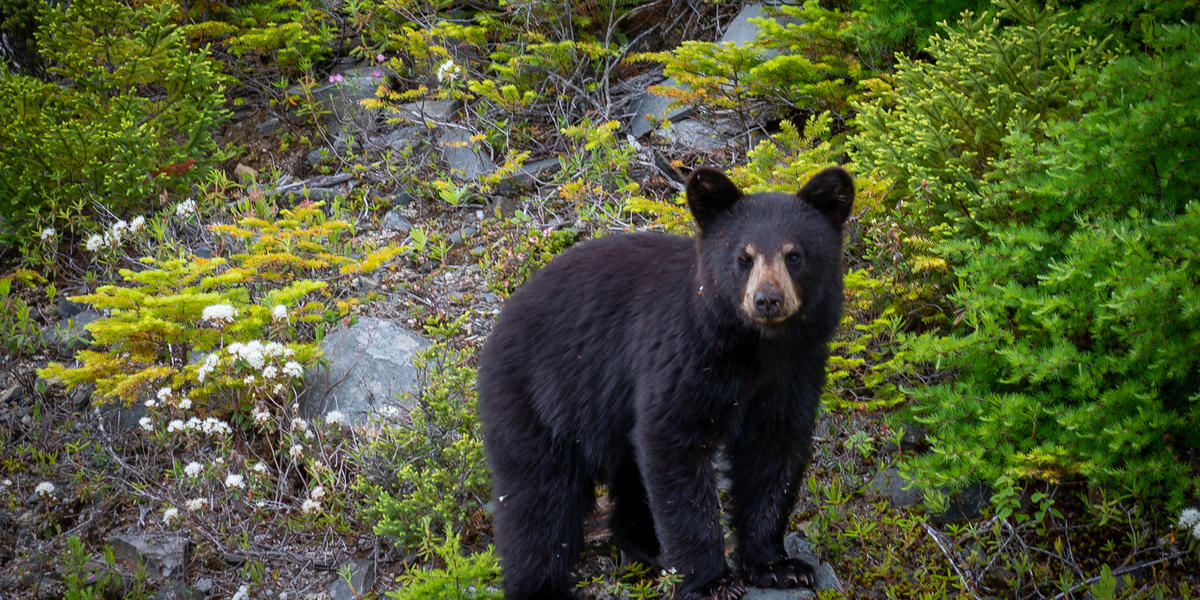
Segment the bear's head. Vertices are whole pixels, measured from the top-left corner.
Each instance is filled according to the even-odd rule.
[[[831,313],[836,324],[842,297],[842,230],[853,206],[854,190],[852,177],[841,167],[830,167],[816,174],[794,194],[776,192],[745,194],[721,172],[706,167],[695,170],[686,184],[688,206],[699,228],[697,241],[700,258],[700,282],[704,295],[711,294],[739,312],[744,322],[767,334],[797,323],[826,323]]]

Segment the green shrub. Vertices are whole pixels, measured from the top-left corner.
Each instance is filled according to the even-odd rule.
[[[1193,451],[1200,443],[1200,291],[1200,173],[1194,168],[1200,153],[1200,26],[1164,26],[1149,40],[1151,51],[1075,72],[1079,119],[1045,122],[1034,136],[1020,132],[1007,135],[996,170],[1009,178],[984,185],[971,197],[978,235],[943,241],[936,250],[959,264],[954,295],[961,326],[949,334],[932,333],[916,338],[912,345],[915,359],[954,376],[950,382],[912,390],[914,416],[931,426],[932,452],[913,463],[915,474],[937,483],[1031,478],[1104,484],[1164,508],[1176,509],[1200,484]]]
[[[977,13],[987,9],[992,2],[987,0],[857,0],[853,3],[862,16],[861,21],[854,26],[864,44],[878,45],[881,53],[886,50],[905,51],[906,54],[925,49],[929,38],[937,32],[942,21],[956,22],[961,13],[967,10]]]
[[[333,49],[335,15],[320,5],[306,0],[257,0],[237,3],[196,3],[184,17],[187,24],[184,29],[189,40],[196,44],[212,45],[227,51],[230,66],[251,78],[260,77],[263,71],[275,75],[293,75],[301,71],[312,69],[313,65],[327,56]]]
[[[376,438],[363,450],[359,459],[366,472],[354,486],[364,497],[364,513],[376,534],[393,538],[398,545],[411,549],[418,548],[429,539],[429,531],[446,531],[451,536],[459,536],[481,523],[483,504],[489,493],[489,481],[476,411],[475,371],[467,365],[467,357],[441,344],[436,344],[421,354],[416,365],[421,374],[420,389],[413,395],[411,411],[398,423],[386,423]]]
[[[491,547],[481,552],[462,554],[460,537],[449,533],[440,544],[429,538],[421,552],[424,559],[438,564],[431,566],[411,566],[400,578],[401,588],[387,592],[387,596],[396,600],[503,600],[503,594],[500,588],[500,578],[501,572],[499,558]]]
[[[756,20],[761,29],[752,43],[743,44],[695,41],[686,41],[674,50],[636,55],[634,59],[658,62],[664,64],[664,72],[683,86],[658,86],[654,90],[684,105],[699,106],[703,111],[734,110],[741,116],[765,121],[790,111],[819,112],[828,111],[840,117],[848,116],[856,82],[864,78],[866,72],[855,56],[850,26],[852,18],[849,13],[823,8],[815,1],[810,0],[801,6],[779,5],[770,9],[770,18]]]
[[[1080,110],[1070,102],[1079,92],[1073,72],[1081,66],[1096,64],[1103,57],[1096,42],[1084,38],[1070,11],[1054,7],[1037,9],[1016,0],[997,0],[998,9],[978,16],[967,14],[961,22],[929,40],[930,63],[903,58],[898,65],[893,87],[863,106],[856,122],[861,131],[850,140],[855,159],[863,170],[875,169],[900,184],[900,193],[905,196],[903,225],[912,254],[922,255],[922,243],[975,233],[973,213],[981,186],[991,178],[1005,175],[992,169],[994,161],[1006,158],[1004,138],[1017,133],[1039,136],[1038,122],[1076,117]],[[926,268],[940,268],[936,259]]]
[[[46,225],[64,234],[80,234],[91,227],[87,218],[106,211],[122,214],[139,211],[165,194],[186,191],[189,185],[205,175],[218,157],[212,131],[226,118],[222,83],[206,52],[189,50],[181,30],[171,23],[176,13],[172,2],[157,6],[135,6],[116,0],[84,0],[45,6],[37,38],[54,82],[11,73],[5,64],[0,64],[0,111],[7,116],[0,123],[0,212],[5,218],[0,235],[28,245]]]

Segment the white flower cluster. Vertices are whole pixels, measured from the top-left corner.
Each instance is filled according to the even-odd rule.
[[[325,423],[332,425],[344,425],[348,422],[346,416],[340,411],[335,410],[325,414]]]
[[[240,359],[244,361],[255,370],[263,370],[267,359],[285,357],[289,358],[294,356],[294,351],[278,342],[270,342],[264,343],[259,340],[252,340],[245,343],[236,342],[229,345],[226,349],[235,359]]]
[[[237,473],[228,473],[224,481],[225,486],[229,488],[244,488],[244,476]]]
[[[212,372],[219,363],[219,357],[215,352],[206,356],[203,362],[197,372],[197,378],[200,382],[204,381],[208,374]]]
[[[57,233],[54,227],[46,227],[40,234],[40,239],[43,241],[53,238]]]
[[[203,469],[203,465],[195,461],[190,461],[184,468],[185,474],[189,477],[195,478],[200,474]]]
[[[270,423],[271,417],[271,413],[268,411],[257,406],[256,406],[251,410],[251,415],[256,424],[261,426],[265,426]]]
[[[194,200],[189,198],[184,201],[176,205],[175,210],[176,216],[182,218],[195,213],[196,211],[196,204]]]
[[[170,507],[165,510],[163,514],[163,520],[164,524],[170,524],[179,517],[179,509],[174,507]]]
[[[88,238],[85,244],[85,248],[90,252],[95,252],[101,249],[106,248],[115,247],[120,244],[122,236],[127,233],[135,233],[144,227],[145,218],[139,215],[130,222],[119,220],[112,224],[108,230],[102,234],[94,234]]]
[[[452,59],[448,59],[439,66],[436,72],[436,76],[439,82],[442,82],[448,79],[451,80],[457,79],[461,71],[460,67]]]
[[[283,367],[283,374],[293,377],[302,377],[304,373],[303,367],[297,361],[288,361]]]
[[[236,308],[228,304],[214,304],[204,308],[202,312],[202,320],[227,323],[231,323],[237,315]]]
[[[325,491],[323,487],[319,485],[310,490],[309,497],[302,503],[301,508],[302,512],[306,514],[313,514],[320,511],[321,506],[320,501],[325,495]]]
[[[199,431],[209,436],[226,435],[232,435],[232,428],[227,422],[213,417],[209,417],[203,420],[196,417],[191,417],[185,421],[182,419],[174,419],[169,422],[167,428],[168,433],[183,432],[190,432]]]
[[[271,310],[272,319],[275,321],[282,321],[286,322],[288,318],[287,306],[281,305],[275,305]]]
[[[40,498],[52,495],[56,488],[54,484],[48,481],[41,481],[35,488],[34,495]]]
[[[1186,508],[1181,513],[1179,522],[1182,529],[1187,530],[1196,538],[1200,540],[1200,510],[1193,508]]]
[[[193,498],[186,501],[184,506],[186,510],[190,512],[194,512],[203,509],[207,505],[207,501],[202,498]]]

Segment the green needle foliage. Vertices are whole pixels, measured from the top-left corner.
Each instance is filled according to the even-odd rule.
[[[930,426],[933,451],[911,463],[916,474],[938,483],[1036,478],[1102,484],[1175,510],[1196,493],[1200,437],[1200,235],[1200,174],[1194,166],[1200,159],[1200,27],[1194,24],[1161,26],[1146,40],[1148,51],[1062,74],[1072,80],[1057,87],[1074,89],[1060,120],[1045,112],[1040,123],[1013,121],[979,175],[964,186],[946,186],[944,198],[961,198],[972,221],[932,247],[955,266],[953,302],[960,325],[949,332],[924,334],[911,342],[914,359],[955,376],[945,383],[911,390],[914,417]],[[953,203],[945,202],[943,216],[954,211]]]
[[[100,206],[119,214],[142,211],[147,202],[169,192],[184,192],[220,159],[212,132],[227,116],[222,79],[205,50],[191,50],[180,28],[172,22],[177,10],[174,4],[133,5],[115,0],[82,0],[75,2],[44,5],[36,38],[53,79],[49,81],[12,73],[0,62],[0,125],[0,235],[30,245],[40,227],[53,226],[60,232],[80,232],[88,228],[76,217],[94,215]]]

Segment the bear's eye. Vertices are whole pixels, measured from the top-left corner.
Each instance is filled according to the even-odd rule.
[[[790,251],[785,255],[785,259],[786,263],[790,266],[799,266],[803,264],[803,257],[801,253],[797,251]]]
[[[737,260],[738,266],[744,269],[747,269],[753,266],[754,259],[750,254],[744,253],[739,256]]]

